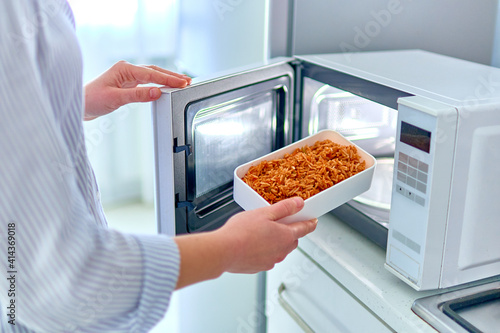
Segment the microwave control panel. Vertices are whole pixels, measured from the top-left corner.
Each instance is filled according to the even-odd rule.
[[[417,290],[438,287],[441,271],[441,254],[443,250],[446,227],[448,200],[451,181],[451,169],[452,157],[439,153],[450,144],[454,144],[454,136],[443,138],[443,127],[450,126],[447,115],[451,107],[419,97],[406,97],[407,103],[400,103],[398,110],[398,124],[396,140],[395,161],[386,263],[389,269],[395,273]]]
[[[399,152],[396,174],[397,182],[395,188],[395,192],[420,205],[425,207],[426,200],[425,196],[427,191],[427,184],[429,168],[428,164],[402,152]]]

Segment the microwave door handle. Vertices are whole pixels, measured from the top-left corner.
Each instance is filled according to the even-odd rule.
[[[281,283],[278,289],[278,299],[279,303],[283,308],[290,316],[299,326],[304,332],[309,333],[314,333],[314,331],[305,321],[291,306],[283,297],[283,293],[286,289],[285,284]]]

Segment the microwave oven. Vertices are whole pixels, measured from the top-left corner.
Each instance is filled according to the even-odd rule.
[[[387,250],[386,268],[417,290],[445,288],[500,274],[500,243],[496,239],[500,233],[500,183],[494,169],[500,162],[500,89],[500,69],[494,68],[420,50],[389,51],[310,55],[273,59],[267,63],[218,74],[211,78],[195,79],[191,85],[183,89],[162,88],[162,97],[153,104],[156,210],[159,232],[171,235],[209,230],[219,227],[232,215],[241,210],[232,198],[232,176],[235,167],[324,129],[335,129],[378,159],[371,189],[331,212]]]

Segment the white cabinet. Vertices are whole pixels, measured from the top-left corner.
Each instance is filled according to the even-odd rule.
[[[346,290],[331,276],[298,249],[290,254],[285,260],[268,273],[267,286],[266,312],[268,319],[268,333],[297,332],[387,332],[392,331],[375,315],[355,298],[350,292]]]

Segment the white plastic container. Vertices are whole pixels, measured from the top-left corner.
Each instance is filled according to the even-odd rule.
[[[242,179],[246,174],[251,166],[257,165],[264,160],[271,160],[283,158],[286,153],[292,153],[295,149],[303,147],[307,145],[312,146],[317,141],[322,141],[328,139],[336,143],[344,145],[352,145],[356,146],[358,153],[366,163],[366,169],[358,174],[354,175],[315,195],[305,200],[304,208],[299,212],[284,219],[284,222],[289,223],[306,220],[319,217],[366,191],[370,188],[376,163],[375,158],[345,138],[337,132],[330,130],[324,130],[313,135],[298,141],[255,160],[249,162],[236,168],[234,172],[234,185],[233,196],[235,201],[245,210],[251,210],[263,207],[270,206],[268,202],[247,184]]]

